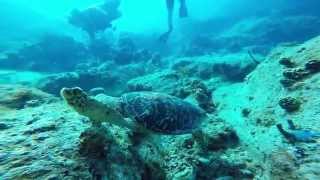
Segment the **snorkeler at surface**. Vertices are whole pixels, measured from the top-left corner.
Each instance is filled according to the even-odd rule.
[[[165,42],[166,42],[173,29],[173,17],[174,1],[176,0],[166,0],[167,11],[168,15],[167,20],[168,24],[168,28],[167,32],[166,32],[160,36],[160,41]],[[187,7],[186,4],[185,0],[178,0],[180,1],[179,16],[181,18],[187,17],[188,15]]]

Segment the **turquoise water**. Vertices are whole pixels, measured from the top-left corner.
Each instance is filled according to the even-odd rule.
[[[318,0],[236,0],[139,0],[0,0],[0,180],[36,179],[58,180],[62,179],[127,180],[194,180],[264,179],[268,180],[289,179],[320,179],[319,170],[320,98],[320,46],[320,16]]]

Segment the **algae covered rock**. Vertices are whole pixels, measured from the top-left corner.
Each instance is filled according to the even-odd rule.
[[[239,144],[239,138],[237,134],[232,127],[229,126],[224,123],[216,121],[212,121],[207,122],[201,129],[201,130],[194,133],[193,134],[193,138],[199,143],[202,148],[207,150],[210,151],[216,151],[225,149],[235,147]]]
[[[44,72],[61,72],[70,71],[74,70],[78,63],[85,61],[88,56],[87,50],[83,44],[74,40],[72,37],[56,34],[47,34],[40,38],[39,42],[29,45],[27,45],[19,50],[18,52],[8,54],[6,59],[0,61],[0,67],[11,69],[26,70],[31,71],[29,70]]]
[[[22,108],[30,106],[30,103],[34,102],[34,106],[38,106],[42,104],[48,102],[53,101],[56,99],[50,95],[39,90],[38,89],[21,86],[9,85],[1,85],[0,88],[0,93],[1,97],[3,97],[0,101],[0,106],[3,106],[12,109],[22,109]]]
[[[237,162],[230,162],[227,160],[223,159],[220,157],[215,155],[211,155],[211,156],[204,158],[199,158],[196,166],[197,168],[195,173],[196,179],[201,179],[208,180],[213,178],[218,179],[223,179],[227,177],[231,179],[250,179],[254,178],[254,174],[246,169],[247,167],[245,163]]]
[[[38,87],[44,91],[55,95],[59,95],[60,90],[64,87],[80,86],[84,88],[85,90],[89,90],[96,87],[107,87],[111,85],[111,84],[115,84],[117,80],[117,77],[112,76],[109,72],[71,72],[69,73],[62,73],[49,76],[40,81]]]
[[[109,143],[111,137],[108,137],[106,131],[100,130],[99,132],[99,129],[89,129],[81,133],[80,137],[79,152],[81,155],[93,158],[104,158],[108,149],[108,141]]]
[[[305,69],[311,72],[312,73],[316,73],[320,71],[320,60],[315,59],[313,60],[308,61],[305,65]]]
[[[282,108],[288,112],[294,112],[299,110],[302,103],[297,99],[292,97],[285,97],[287,98],[280,99],[279,104],[281,107]]]
[[[283,75],[285,78],[297,81],[304,79],[307,75],[309,75],[308,71],[303,70],[305,69],[299,68],[295,68],[297,69],[292,69],[284,71],[283,74]]]
[[[280,64],[288,68],[292,68],[296,65],[291,58],[284,57],[279,60],[279,64]]]
[[[112,179],[140,179],[144,171],[142,166],[140,166],[139,161],[129,148],[124,144],[119,144],[122,140],[125,144],[127,139],[120,139],[120,137],[116,138],[114,132],[104,127],[92,127],[88,129],[81,133],[80,137],[79,152],[81,156],[85,157],[89,167],[89,171],[91,172],[93,178],[99,178],[106,177]]]
[[[276,179],[299,179],[296,172],[297,168],[295,164],[297,163],[297,161],[293,154],[288,150],[283,148],[281,148],[272,152],[270,159],[271,167],[271,177],[275,178]]]

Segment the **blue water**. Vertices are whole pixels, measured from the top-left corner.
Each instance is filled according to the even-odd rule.
[[[287,79],[285,87],[281,87],[285,95],[292,95],[286,87],[311,77],[318,72],[318,55],[300,55],[315,60],[311,70],[305,65],[292,63],[290,57],[301,58],[291,54],[298,51],[309,53],[308,48],[302,47],[286,52],[283,56],[272,54],[277,47],[294,47],[320,35],[320,0],[171,0],[175,4],[170,8],[167,0],[0,0],[0,117],[0,179],[230,179],[277,178],[282,176],[270,170],[272,176],[268,176],[268,170],[262,171],[263,177],[259,175],[259,165],[243,168],[244,164],[251,164],[249,160],[243,164],[231,163],[231,155],[227,157],[228,162],[221,158],[223,153],[232,154],[234,146],[244,153],[243,149],[255,149],[255,145],[244,146],[242,137],[244,129],[235,122],[227,122],[236,129],[234,133],[226,130],[214,137],[215,127],[225,127],[217,117],[227,117],[222,112],[232,112],[243,108],[238,115],[230,114],[231,119],[250,117],[250,113],[265,113],[264,106],[255,102],[251,95],[247,95],[250,102],[243,104],[241,97],[233,102],[232,97],[245,92],[242,88],[251,83],[250,78],[262,79],[269,74],[254,73],[260,65],[267,68],[272,58],[280,56],[282,60],[277,67],[298,68],[297,78]],[[103,121],[92,114],[81,116],[70,108],[61,97],[60,90],[65,87],[79,87],[91,97],[101,93],[118,98],[125,93],[153,91],[171,95],[198,107],[215,120],[205,123],[204,133],[181,136],[166,136],[161,140],[156,138],[152,140],[140,139],[141,134],[132,134],[123,127],[115,134],[113,126],[91,127],[92,119]],[[148,117],[160,123],[159,127],[165,126],[163,121],[175,121],[168,112],[178,114],[181,107],[176,104],[162,105],[163,102],[173,103],[169,98],[160,102],[161,109],[157,111],[156,103],[148,102],[140,103],[148,98],[137,99],[130,101],[136,103],[132,107],[142,110],[148,109],[144,105],[154,106],[154,111],[140,114],[129,114],[129,117],[143,118]],[[282,119],[264,121],[264,117],[255,119],[252,126],[260,128],[260,121],[266,129],[252,133],[250,136],[264,137],[264,131],[270,131],[272,137],[278,136],[278,140],[285,140],[281,147],[291,147],[275,128],[275,125],[286,120],[291,114],[281,114]],[[162,145],[154,145],[156,149],[168,149],[168,152],[148,151],[149,146],[145,142]],[[252,110],[237,106],[251,105],[256,107]],[[117,105],[112,98],[105,103],[112,104],[112,108]],[[183,145],[181,152],[174,149]],[[275,78],[284,75],[281,70]],[[191,159],[186,158],[183,154],[189,154]],[[114,134],[106,138],[109,131]],[[9,137],[3,143],[1,138]],[[283,112],[276,108],[275,113]],[[82,99],[74,103],[83,103]],[[155,153],[153,160],[150,154]],[[159,115],[162,111],[168,113]]]

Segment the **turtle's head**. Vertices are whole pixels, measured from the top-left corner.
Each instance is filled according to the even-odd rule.
[[[65,88],[61,89],[60,93],[63,98],[68,104],[68,105],[72,107],[77,111],[80,113],[82,111],[83,111],[86,106],[87,106],[89,99],[88,95],[80,88],[79,87],[76,87],[72,88]]]
[[[60,93],[69,106],[70,106],[76,111],[80,114],[87,117],[91,120],[93,124],[97,125],[101,124],[101,122],[107,121],[115,124],[119,124],[122,117],[118,111],[117,111],[113,105],[112,101],[114,101],[114,99],[108,101],[105,97],[104,99],[106,103],[106,104],[102,103],[94,98],[89,97],[82,89],[78,87],[73,87],[75,88],[63,88]]]

